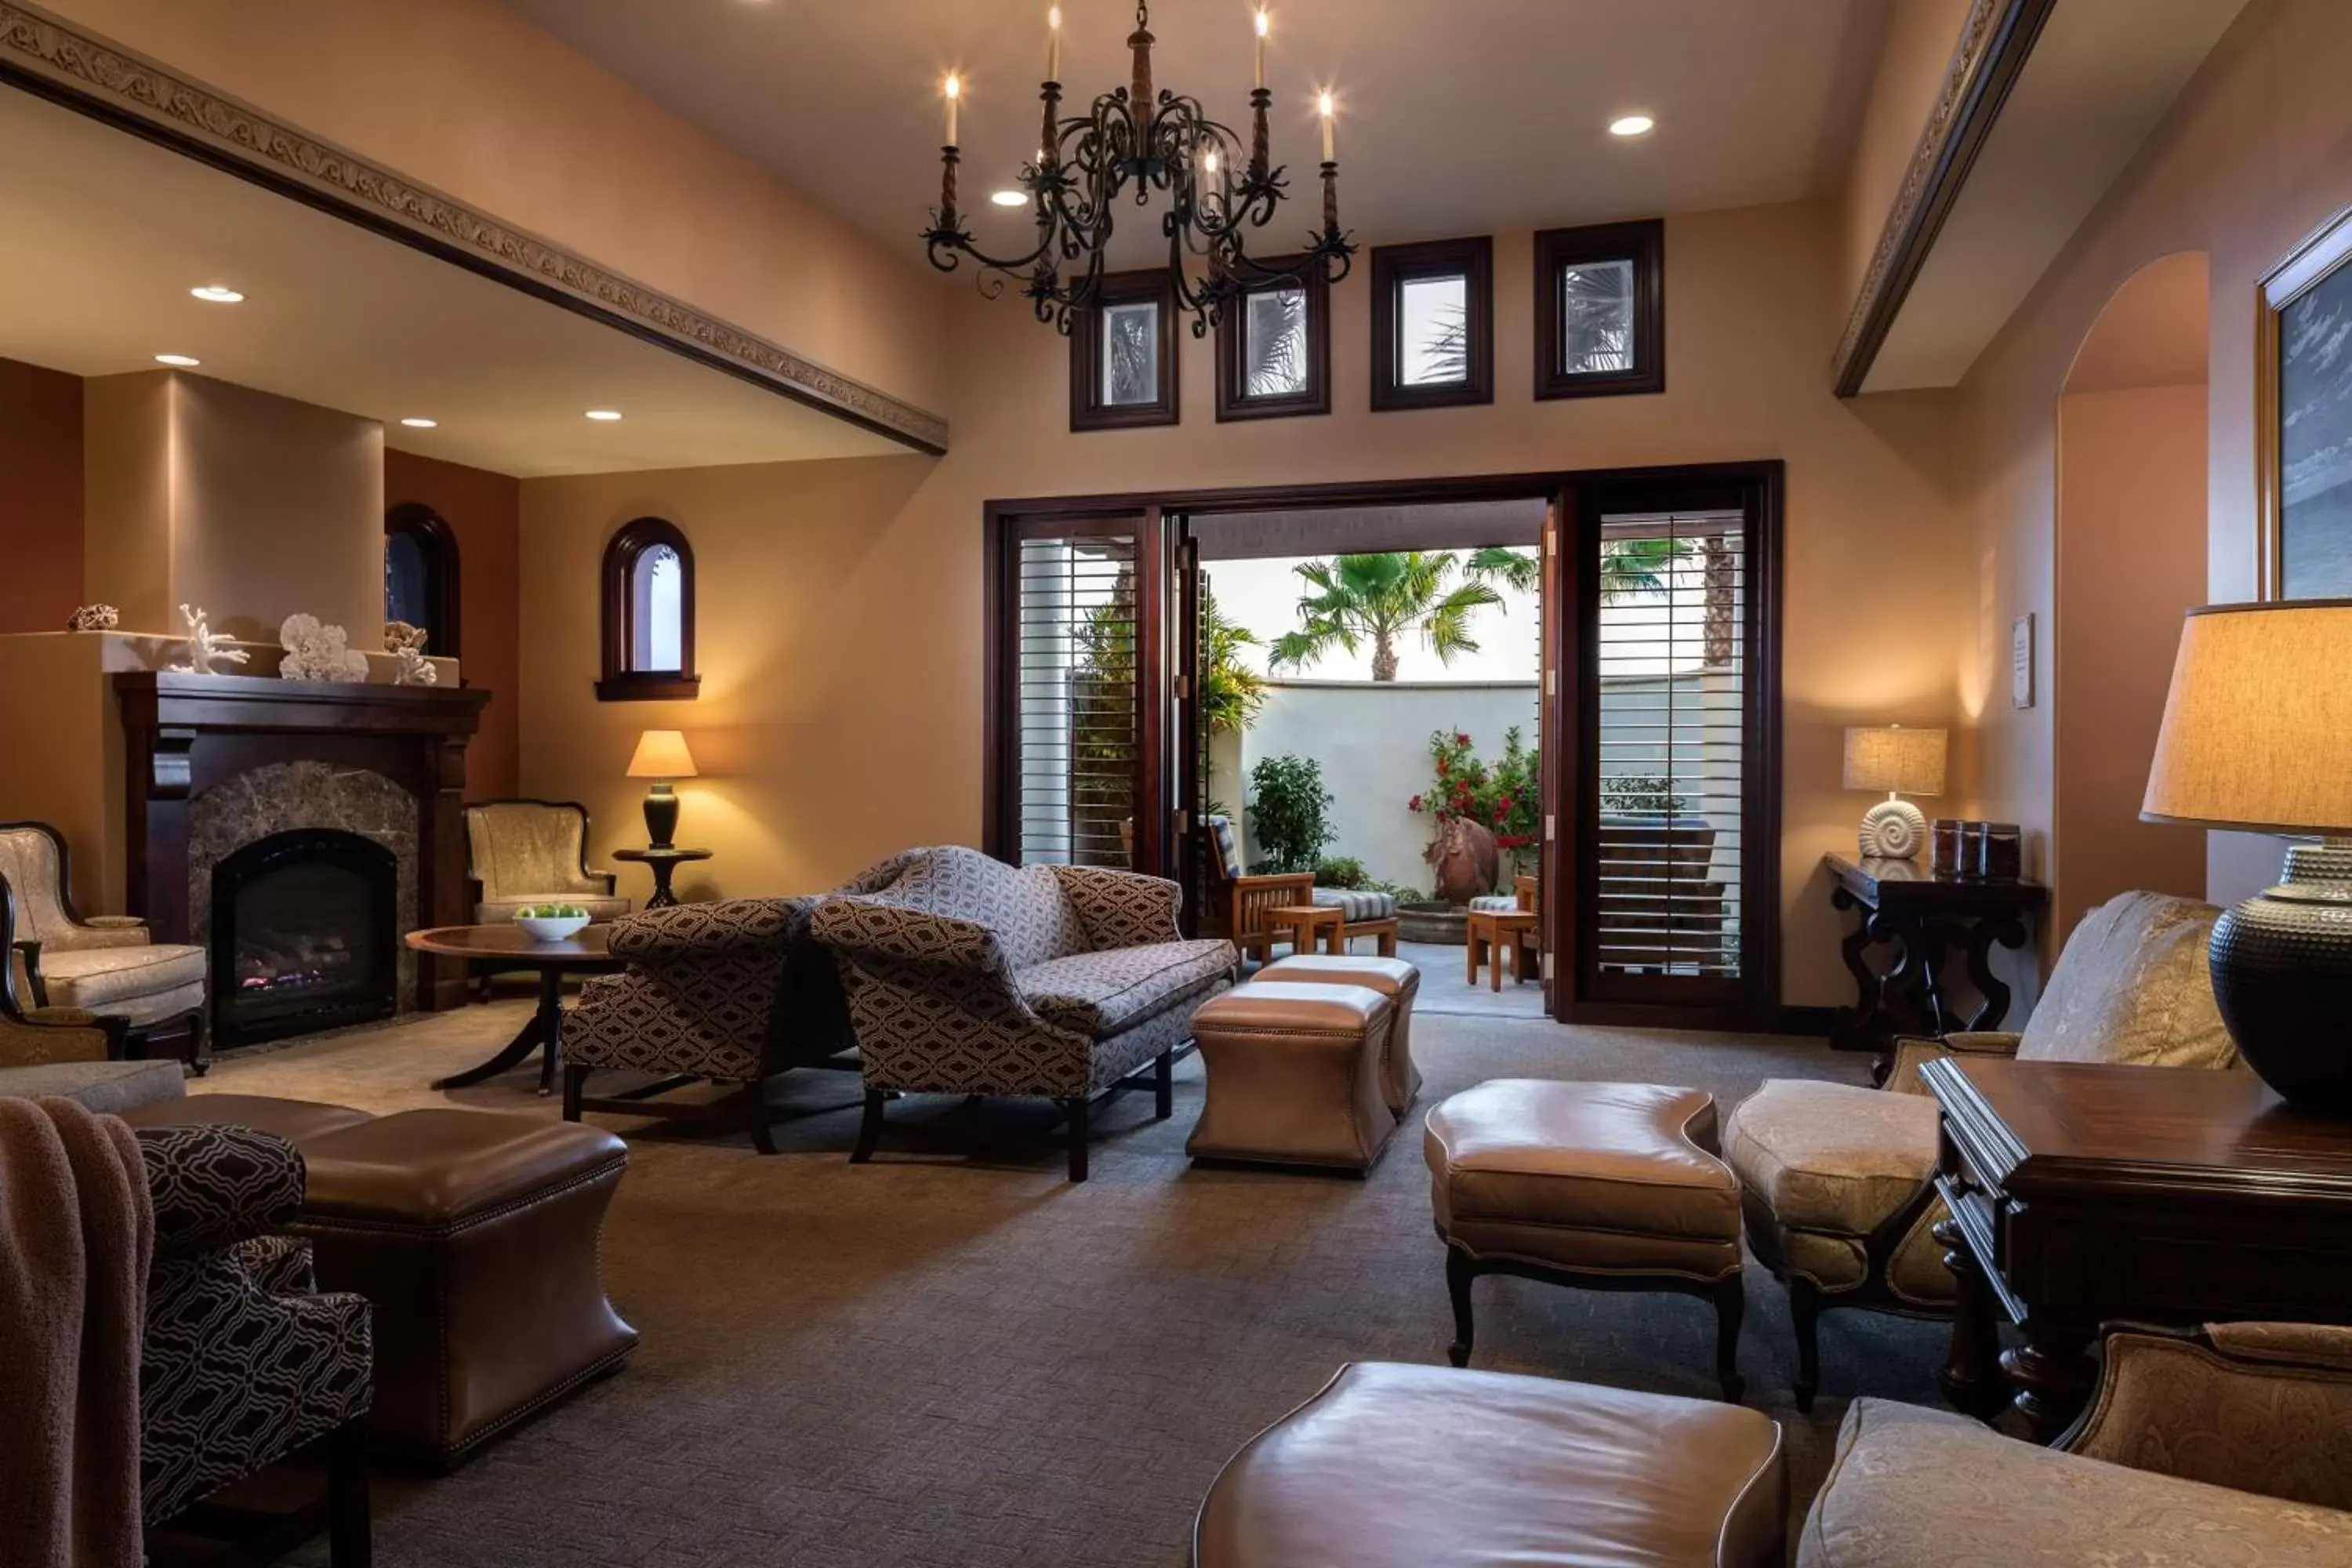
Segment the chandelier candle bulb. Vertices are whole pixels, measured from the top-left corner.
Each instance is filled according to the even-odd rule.
[[[1334,123],[1335,104],[1331,93],[1325,92],[1320,95],[1318,107],[1321,119],[1322,150],[1322,162],[1328,163],[1336,163]]]
[[[1269,32],[1269,19],[1266,11],[1262,7],[1255,12],[1255,88],[1263,89],[1266,83],[1265,63],[1267,40]]]
[[[959,111],[961,93],[961,84],[958,77],[950,73],[945,79],[944,89],[946,102],[945,112],[945,146],[955,147],[959,145]]]
[[[1048,8],[1049,35],[1046,76],[1047,82],[1059,82],[1061,70],[1062,12],[1058,5]]]

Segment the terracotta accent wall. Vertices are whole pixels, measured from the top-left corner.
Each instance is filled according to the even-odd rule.
[[[2052,830],[2056,743],[2051,706],[2012,711],[2006,698],[2010,621],[2027,609],[2050,616],[2054,602],[2056,403],[2078,349],[2115,293],[2147,264],[2179,250],[2209,253],[2210,284],[2205,598],[2213,602],[2249,599],[2255,592],[2254,332],[2257,281],[2295,242],[2352,199],[2352,96],[2343,92],[2343,62],[2352,58],[2352,8],[2336,0],[2255,0],[2238,19],[2127,169],[1963,384],[1975,440],[1967,501],[1975,527],[1977,630],[1961,688],[1968,710],[1979,716],[1984,813],[2020,821],[2036,835]],[[2253,836],[2216,834],[2209,837],[2207,896],[2228,903],[2276,879],[2279,844]]]
[[[82,600],[83,448],[82,383],[78,376],[0,358],[0,557],[7,563],[0,574],[0,634],[61,630]]]
[[[1180,427],[1074,436],[1067,431],[1067,344],[1014,303],[959,299],[950,339],[956,449],[947,457],[524,481],[522,788],[593,803],[599,851],[639,840],[638,788],[619,777],[640,729],[681,727],[711,776],[686,786],[682,839],[719,850],[680,885],[729,895],[815,890],[910,843],[978,840],[982,803],[982,505],[992,499],[1778,458],[1788,462],[1785,819],[1786,1000],[1827,1005],[1848,996],[1820,856],[1848,849],[1866,799],[1840,788],[1840,729],[1852,721],[1951,722],[1957,709],[1955,647],[1969,642],[1970,576],[1957,499],[1951,394],[1836,401],[1824,370],[1843,307],[1832,297],[1834,230],[1825,205],[1810,204],[1675,217],[1667,224],[1669,391],[1658,396],[1534,402],[1532,236],[1496,237],[1496,405],[1377,416],[1368,411],[1369,268],[1333,292],[1335,410],[1327,417],[1218,426],[1213,416],[1213,344],[1180,333],[1186,421]],[[647,512],[684,527],[698,552],[703,700],[690,704],[596,704],[595,559],[613,528]]]
[[[947,288],[929,276],[913,245],[888,250],[778,182],[765,170],[647,99],[607,71],[491,0],[47,0],[50,11],[336,143],[768,338],[802,355],[930,410],[942,408],[945,377],[940,347]]]
[[[460,590],[460,666],[466,685],[488,689],[492,695],[467,755],[467,799],[500,798],[517,794],[520,669],[519,610],[520,486],[509,476],[388,448],[384,455],[385,510],[410,501],[429,506],[449,524],[457,541]]]

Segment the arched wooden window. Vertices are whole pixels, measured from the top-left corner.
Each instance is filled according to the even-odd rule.
[[[603,561],[603,678],[596,688],[600,700],[690,700],[698,696],[699,680],[694,656],[695,594],[693,554],[685,535],[672,522],[646,516],[625,524],[608,542]]]
[[[392,506],[385,518],[384,618],[423,627],[429,636],[425,649],[429,655],[460,657],[459,557],[456,535],[448,523],[429,506],[413,501]]]

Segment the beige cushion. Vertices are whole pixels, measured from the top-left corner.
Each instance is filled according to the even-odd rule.
[[[205,950],[194,946],[155,944],[132,948],[95,948],[41,954],[40,970],[50,1005],[131,1017],[137,1022],[152,1021],[152,1015],[135,1017],[131,1009],[136,1004],[165,998],[194,986],[196,1003],[201,1001],[206,968]]]
[[[2088,912],[2069,936],[2045,993],[2026,1025],[2017,1054],[2020,1060],[2092,1062],[2221,1068],[2235,1065],[2236,1051],[2219,1014],[2210,978],[2208,945],[2220,910],[2199,901],[2147,892],[2129,892]]]
[[[1459,1093],[1430,1111],[1423,1139],[1437,1226],[1447,1240],[1484,1258],[1513,1257],[1565,1268],[1633,1273],[1677,1273],[1711,1280],[1738,1270],[1740,1222],[1738,1181],[1714,1153],[1714,1101],[1703,1091],[1651,1085],[1504,1079]]]
[[[2053,1451],[2009,1437],[1964,1416],[1863,1398],[1847,1414],[1828,1482],[1814,1501],[1800,1539],[1798,1568],[2078,1568],[2084,1564],[2129,1564],[2131,1568],[2337,1568],[2352,1561],[2352,1514],[2286,1502]]]
[[[1933,1174],[1937,1158],[1937,1105],[1932,1099],[1820,1081],[1774,1079],[1734,1110],[1724,1126],[1724,1156],[1745,1184],[1759,1194],[1782,1226],[1854,1237],[1866,1236],[1914,1198]]]

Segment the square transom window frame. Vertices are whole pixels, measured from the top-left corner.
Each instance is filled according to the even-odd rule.
[[[1535,235],[1535,396],[1538,401],[1581,397],[1662,394],[1665,389],[1664,221],[1652,219],[1543,231]],[[1633,367],[1626,372],[1572,372],[1566,368],[1560,290],[1561,273],[1569,267],[1607,261],[1631,262],[1633,280]]]
[[[1073,325],[1070,336],[1070,428],[1073,433],[1178,425],[1181,421],[1181,379],[1175,298],[1172,282],[1164,268],[1104,274],[1096,299]],[[1101,398],[1103,307],[1149,300],[1158,304],[1158,395],[1149,403],[1110,405]]]
[[[1220,422],[1328,415],[1331,410],[1329,283],[1318,268],[1296,282],[1305,295],[1306,310],[1307,387],[1300,394],[1249,395],[1245,390],[1246,321],[1250,299],[1292,285],[1271,283],[1252,288],[1227,310],[1217,330],[1216,419]],[[1298,266],[1302,256],[1285,256],[1263,263],[1271,268]]]
[[[1493,242],[1490,236],[1372,248],[1372,322],[1370,406],[1375,412],[1493,404]],[[1463,382],[1433,385],[1407,385],[1400,383],[1400,295],[1402,285],[1419,279],[1460,276],[1465,279],[1465,337],[1469,374]]]

